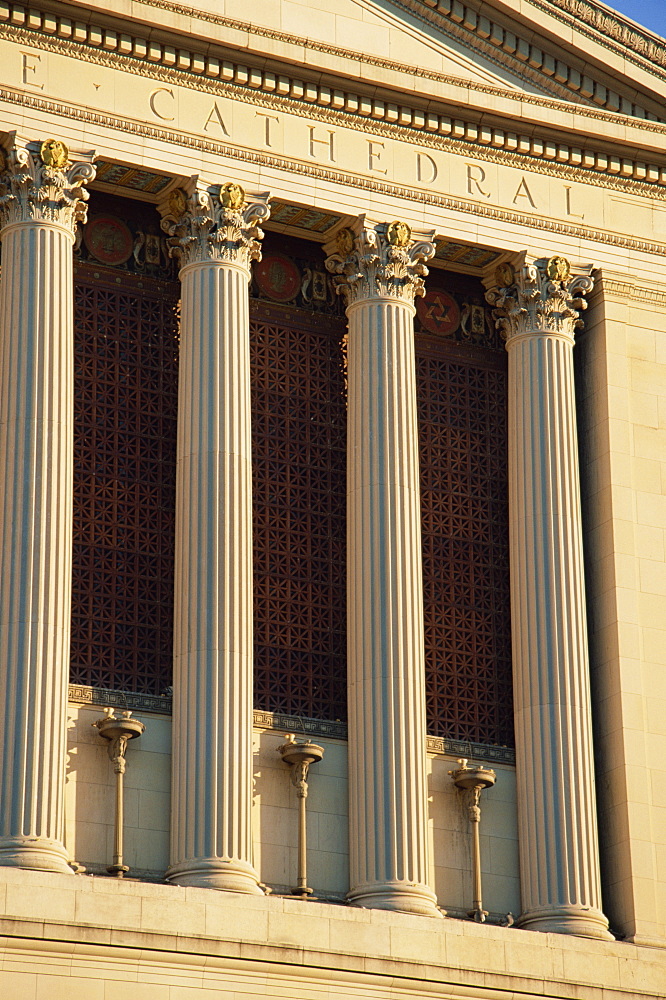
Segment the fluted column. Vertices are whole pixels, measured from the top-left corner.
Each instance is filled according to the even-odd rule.
[[[268,217],[267,194],[246,202],[242,188],[229,182],[220,189],[197,189],[189,198],[179,189],[170,196],[170,213],[161,224],[172,236],[172,251],[180,258],[182,287],[176,497],[176,545],[171,863],[167,876],[171,882],[251,893],[261,893],[252,863],[251,813],[252,771],[253,606],[249,330],[249,284],[251,259],[260,259],[261,232],[256,223]]]
[[[73,479],[73,242],[77,223],[85,220],[85,184],[95,176],[91,153],[72,163],[66,145],[56,140],[28,144],[11,135],[0,152],[0,237],[2,241],[2,270],[0,292],[0,865],[71,873],[63,841],[67,695],[69,669]]]
[[[348,674],[351,900],[356,905],[440,916],[434,893],[428,885],[424,653],[418,445],[413,323],[415,294],[423,294],[424,263],[435,252],[430,235],[414,240],[406,223],[374,224],[361,216],[353,230],[343,230],[328,250],[327,268],[339,277],[338,287],[346,297],[349,328],[348,351],[348,466],[347,470]]]
[[[520,927],[607,939],[611,937],[601,904],[592,737],[573,362],[574,333],[593,283],[588,275],[573,276],[566,258],[557,257],[522,266],[516,275],[507,264],[498,269],[498,287],[488,293],[508,350],[510,555],[516,750],[522,911]]]

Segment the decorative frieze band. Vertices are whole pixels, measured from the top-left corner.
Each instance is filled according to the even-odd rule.
[[[301,162],[298,166],[299,173],[310,178],[344,185],[384,196],[406,199],[412,202],[440,208],[448,212],[461,212],[511,225],[535,227],[540,231],[666,257],[666,244],[638,239],[611,232],[572,224],[517,211],[512,211],[470,200],[435,193],[431,191],[337,170],[314,163]],[[279,155],[269,155],[181,132],[135,122],[102,112],[94,112],[0,87],[0,99],[21,107],[27,107],[44,113],[60,115],[95,126],[101,126],[203,152],[228,157],[234,160],[279,170],[293,170],[293,162]],[[600,177],[599,181],[620,185],[619,180]]]
[[[172,711],[171,696],[157,696],[95,688],[79,685],[69,685],[69,702],[75,704],[128,709],[134,712],[147,712],[170,715]],[[255,710],[253,714],[254,728],[285,732],[293,732],[303,736],[335,739],[345,741],[347,737],[347,725],[343,722],[291,716],[275,712]],[[510,747],[486,745],[470,741],[452,740],[441,737],[427,736],[426,747],[428,753],[457,757],[463,756],[473,760],[488,761],[515,766],[515,751]]]
[[[666,166],[604,151],[573,146],[548,138],[530,135],[366,96],[208,55],[201,54],[36,11],[23,9],[0,0],[0,37],[3,32],[19,41],[134,73],[140,65],[142,74],[157,79],[186,85],[190,88],[301,113],[306,105],[308,117],[347,125],[351,118],[354,127],[377,134],[408,138],[416,131],[425,145],[441,145],[444,138],[447,148],[490,160],[506,158],[519,167],[561,175],[570,169],[572,178],[599,183],[602,176],[609,185],[625,187],[634,182],[638,190],[651,195],[666,185]],[[561,102],[549,102],[521,94],[521,99],[561,110]],[[464,83],[470,87],[511,98],[511,93],[495,88]],[[579,106],[576,113],[594,115],[594,109]],[[625,114],[612,117],[614,123],[626,124]],[[666,134],[664,125],[654,122],[654,129]],[[460,84],[461,80],[450,78],[452,83]],[[606,122],[608,115],[598,114]],[[12,27],[2,28],[3,21]],[[412,70],[422,77],[423,71]]]

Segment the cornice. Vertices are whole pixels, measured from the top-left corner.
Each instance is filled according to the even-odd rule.
[[[0,0],[0,21],[26,27],[32,36],[33,32],[53,38],[73,39],[78,44],[89,42],[93,49],[130,55],[135,59],[182,68],[193,67],[193,72],[209,77],[220,75],[211,68],[221,61],[208,55],[208,45],[204,54],[158,42],[155,31],[150,31],[150,38],[137,35],[123,34],[102,24],[83,23],[32,8],[28,12],[22,5]],[[322,42],[184,6],[169,0],[134,0],[138,3],[248,34],[279,41],[307,50],[326,53],[347,61],[358,62],[414,76],[524,104],[560,111],[573,100],[572,88],[560,88],[561,100],[509,89],[438,72]],[[623,125],[627,123],[627,109],[616,115],[602,110],[602,100],[574,104],[575,115]],[[646,118],[642,110],[634,123],[649,131],[661,131],[665,126],[654,116]],[[428,0],[404,0],[422,8],[421,14],[429,11]],[[245,67],[246,72],[261,73],[260,69]],[[552,60],[553,73],[557,64]],[[493,36],[496,42],[501,35]]]
[[[589,37],[593,37],[628,58],[652,72],[657,68],[665,70],[662,75],[666,80],[666,42],[647,30],[631,24],[617,12],[606,8],[602,9],[595,4],[593,0],[528,0],[530,5],[552,16],[558,16],[553,7],[566,16],[559,19],[565,23],[574,27]]]
[[[78,25],[80,38],[69,37],[77,26],[60,22],[33,9],[33,29],[0,23],[0,35],[25,44],[166,82],[221,96],[232,96],[249,103],[290,111],[314,120],[331,121],[375,134],[414,141],[416,136],[420,145],[455,151],[467,155],[594,184],[659,197],[666,193],[666,163],[650,163],[598,150],[582,148],[535,135],[523,134],[369,97],[281,75],[266,70],[131,37],[91,25]],[[626,117],[596,113],[604,120],[626,125]],[[666,125],[655,122],[645,123],[650,130],[666,136]],[[561,111],[561,102],[551,102],[551,106]]]
[[[393,197],[453,212],[458,212],[510,225],[520,226],[568,237],[578,241],[589,241],[659,256],[666,256],[666,244],[644,241],[602,230],[568,224],[547,218],[503,209],[478,202],[439,194],[396,183],[390,183],[362,175],[332,169],[313,163],[299,162],[297,168],[300,175],[383,196]],[[0,88],[0,99],[33,110],[56,115],[89,125],[112,129],[121,134],[131,134],[195,150],[200,153],[217,155],[261,167],[267,167],[294,174],[294,158],[256,152],[176,130],[168,130],[106,113],[95,112],[58,102]]]
[[[182,14],[222,26],[239,30],[262,37],[268,37],[314,50],[356,59],[364,63],[398,67],[400,64],[370,56],[364,53],[347,50],[311,39],[295,36],[259,25],[242,22],[192,8],[182,6],[172,0],[135,0],[142,5]],[[492,45],[481,44],[474,46],[492,62],[505,68],[509,68],[514,76],[526,83],[536,85],[565,100],[572,100],[572,92],[549,77],[540,74],[530,67],[509,58],[507,53],[498,53]],[[431,18],[423,18],[419,9],[413,10],[408,0],[405,4],[399,0],[394,0],[396,6],[408,9],[411,14],[415,13],[421,19],[430,22]],[[444,33],[457,37],[455,30]],[[425,75],[422,70],[416,69],[417,75]]]
[[[469,80],[353,50],[251,23],[245,22],[189,7],[167,0],[134,0],[139,4],[177,13],[230,29],[273,40],[346,59],[448,84],[463,86],[468,89],[508,99],[517,100],[550,108],[561,109],[560,100],[568,102],[577,96],[574,87],[566,85],[557,86],[553,92],[559,95],[558,101],[536,95],[518,93],[509,89]],[[607,116],[596,110],[602,106],[591,101],[576,106],[576,114],[606,120]],[[508,60],[501,65],[509,65],[514,72],[522,70],[523,64],[517,60]],[[547,73],[535,80],[540,87],[552,81]],[[426,0],[418,0],[429,9],[432,5]],[[640,121],[645,122],[658,119],[646,119],[641,114]],[[533,63],[536,55],[533,51],[531,55]],[[626,117],[626,111],[622,116],[622,122]],[[530,1],[538,5],[538,0]],[[492,47],[489,52],[494,53]]]
[[[529,66],[539,86],[544,87],[544,80],[550,80],[550,90],[557,86],[570,101],[575,93],[582,102],[592,102],[613,111],[622,108],[623,113],[640,117],[656,117],[630,99],[634,89],[630,84],[624,97],[564,61],[563,52],[554,46],[550,52],[541,47],[546,41],[538,36],[539,46],[530,39],[516,33],[517,24],[512,24],[512,31],[499,21],[493,21],[486,14],[492,14],[487,4],[483,6],[481,15],[476,9],[457,0],[392,0],[396,5],[429,24],[434,25],[444,33],[473,46],[495,62],[509,68],[515,74],[520,75],[519,67],[523,67],[523,78]],[[530,0],[533,4],[552,16],[558,13],[547,6],[547,0]],[[661,73],[657,67],[641,62],[641,66],[666,79],[666,73]],[[578,27],[577,18],[567,19],[568,26]],[[625,57],[629,54],[621,45],[618,50]],[[600,37],[587,33],[597,41]]]
[[[590,80],[591,87],[586,84],[578,71],[562,62],[561,52],[546,53],[542,49],[460,3],[449,0],[394,0],[395,4],[428,24],[435,23],[446,35],[471,44],[491,62],[508,69],[519,79],[538,86],[563,100],[596,104],[616,111],[621,105],[620,95],[611,95],[599,81]],[[242,22],[177,4],[171,0],[135,0],[140,4],[175,13],[179,13],[211,23],[319,51],[327,52],[349,58],[350,53],[333,46],[260,26]],[[644,109],[625,99],[624,113],[642,118],[648,114]],[[386,65],[389,61],[375,59],[362,53],[354,52],[352,57],[368,64]]]

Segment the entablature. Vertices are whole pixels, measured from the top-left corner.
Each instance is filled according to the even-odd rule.
[[[583,104],[572,106],[565,102],[419,70],[414,67],[398,67],[389,82],[371,86],[366,81],[350,80],[328,73],[293,74],[292,67],[264,59],[253,65],[230,58],[208,44],[198,52],[168,44],[155,32],[145,36],[131,35],[98,25],[0,0],[0,37],[195,90],[281,110],[383,136],[416,141],[421,145],[497,162],[511,162],[520,168],[555,173],[572,179],[660,198],[666,190],[666,157],[662,149],[666,125],[652,121],[639,121]],[[431,82],[431,95],[415,94],[419,73]],[[404,73],[408,72],[411,86],[405,86]],[[402,73],[404,90],[396,89]],[[600,131],[608,137],[599,141]]]

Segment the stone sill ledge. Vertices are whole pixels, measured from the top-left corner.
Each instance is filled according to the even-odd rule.
[[[284,897],[254,897],[198,889],[4,869],[0,871],[0,930],[3,948],[105,958],[156,963],[255,968],[307,969],[308,977],[338,981],[350,976],[393,988],[402,980],[407,988],[442,996],[493,997],[498,1000],[516,996],[584,1000],[655,1000],[662,997],[666,976],[666,951],[617,942],[604,942],[483,925],[447,918],[442,920],[384,911],[304,902]]]

